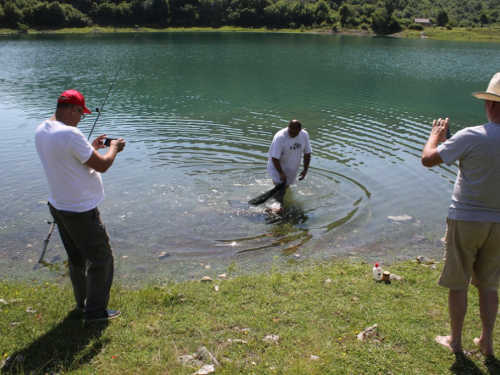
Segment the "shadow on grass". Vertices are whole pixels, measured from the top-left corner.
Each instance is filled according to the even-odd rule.
[[[89,323],[84,323],[80,312],[72,311],[61,322],[27,346],[12,354],[6,362],[2,369],[0,374],[43,374],[53,372],[57,373],[75,370],[89,363],[101,350],[106,345],[107,341],[100,338],[110,322],[105,321]]]
[[[500,374],[500,362],[497,358],[493,357],[487,357],[485,361],[485,364],[488,370],[489,374]]]
[[[455,354],[456,359],[453,365],[451,366],[450,371],[451,374],[464,375],[484,375],[484,372],[479,369],[474,362],[469,359],[465,354],[461,353],[459,354]]]

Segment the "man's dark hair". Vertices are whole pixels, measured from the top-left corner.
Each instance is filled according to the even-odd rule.
[[[75,107],[75,105],[67,103],[57,103],[57,108],[59,109],[66,108],[70,108]]]
[[[302,126],[300,121],[294,119],[289,122],[288,127],[292,129],[301,129]]]

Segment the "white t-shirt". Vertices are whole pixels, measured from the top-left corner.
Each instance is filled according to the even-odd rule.
[[[92,145],[78,129],[55,120],[47,120],[37,127],[35,135],[35,145],[45,171],[51,191],[49,201],[56,209],[75,212],[84,212],[96,208],[104,196],[102,180],[100,174],[85,164],[92,154],[94,149]]]
[[[298,135],[293,138],[288,134],[288,127],[277,132],[274,137],[269,152],[269,156],[267,169],[272,180],[278,183],[281,182],[279,174],[272,161],[272,158],[279,159],[282,168],[287,177],[287,185],[291,185],[295,182],[303,154],[310,154],[312,151],[308,133],[302,129]]]

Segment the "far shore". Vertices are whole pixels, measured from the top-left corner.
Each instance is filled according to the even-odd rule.
[[[75,34],[98,33],[137,33],[180,32],[236,32],[243,33],[247,32],[258,33],[303,33],[369,36],[373,37],[377,35],[370,30],[338,28],[334,30],[333,28],[301,29],[278,29],[256,28],[246,28],[225,26],[218,28],[202,27],[180,28],[162,28],[96,26],[80,28],[46,29],[29,29],[27,33],[21,35],[40,34]],[[500,42],[500,27],[470,28],[453,28],[449,30],[443,27],[427,27],[422,30],[404,30],[398,33],[385,36],[390,37],[414,39],[425,39],[451,41],[478,42]],[[4,35],[21,34],[18,30],[8,29],[0,29],[0,36]]]

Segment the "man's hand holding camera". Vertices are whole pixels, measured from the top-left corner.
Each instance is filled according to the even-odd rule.
[[[93,149],[97,150],[109,147],[116,147],[117,151],[117,152],[121,152],[125,146],[127,144],[126,143],[123,138],[115,139],[111,138],[107,138],[107,134],[103,134],[99,136],[92,142]]]
[[[124,148],[126,144],[125,140],[122,138],[118,138],[120,139],[111,139],[109,143],[110,143],[110,146],[108,147],[116,147],[117,151],[117,152],[121,152]]]
[[[107,137],[106,134],[103,134],[94,139],[94,140],[92,143],[93,148],[96,150],[98,150],[106,147],[104,143],[104,141],[106,138]]]

